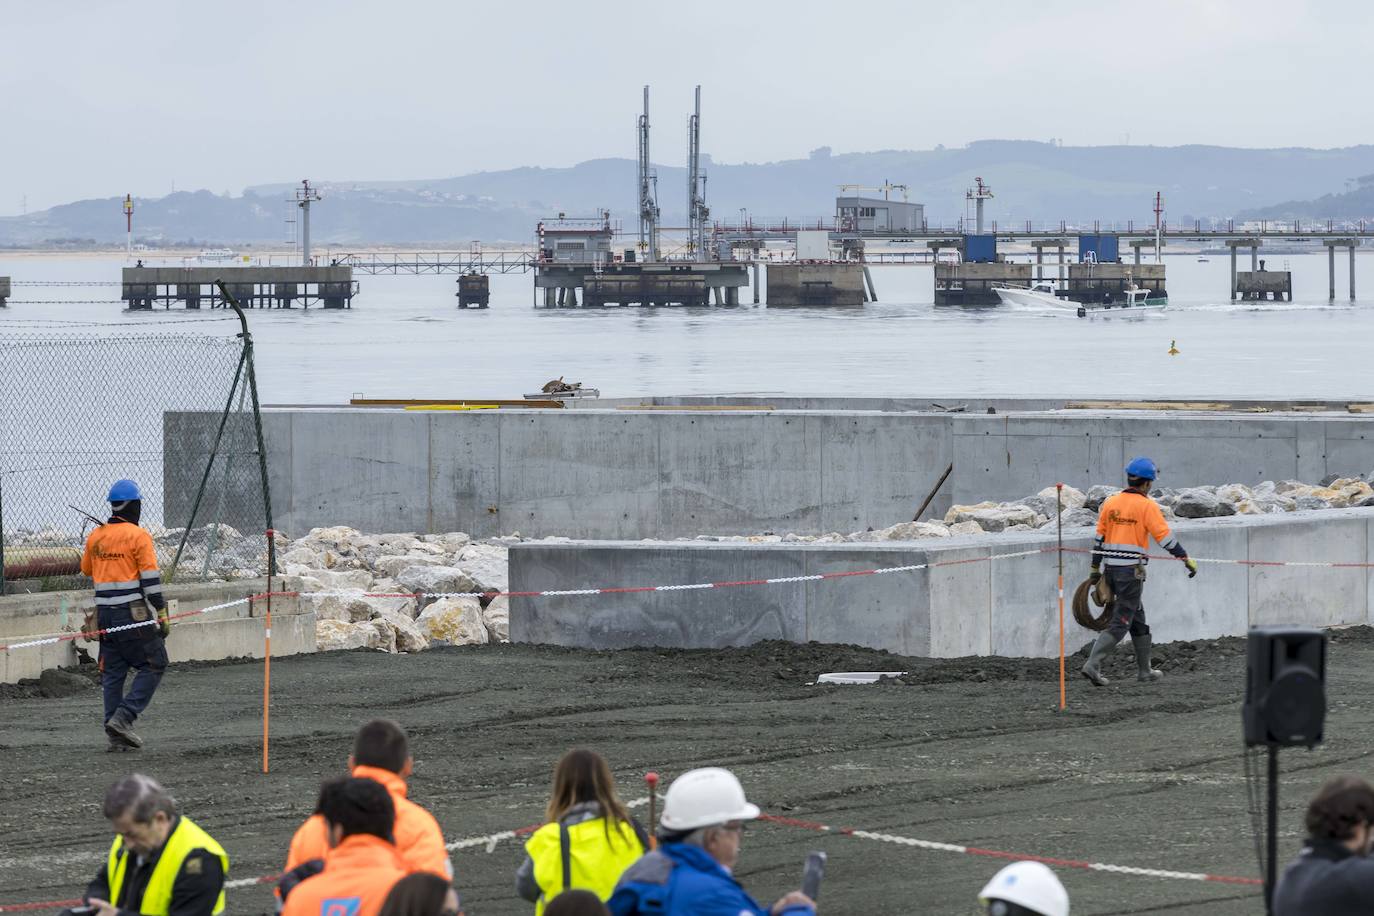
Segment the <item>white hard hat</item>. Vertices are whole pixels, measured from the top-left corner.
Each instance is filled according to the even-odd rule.
[[[1031,910],[1044,916],[1069,916],[1070,907],[1068,894],[1054,872],[1043,863],[1032,861],[1019,861],[1006,866],[994,875],[980,893],[979,901],[984,904],[994,900],[1006,901]]]
[[[759,817],[760,809],[747,801],[739,780],[730,771],[720,768],[710,767],[691,770],[675,779],[667,791],[660,823],[662,828],[673,832],[687,831],[737,820],[749,820]]]

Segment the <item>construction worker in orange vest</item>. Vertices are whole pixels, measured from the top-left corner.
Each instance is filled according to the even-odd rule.
[[[135,750],[144,744],[130,726],[149,704],[168,664],[164,640],[170,629],[153,539],[139,524],[142,495],[135,481],[125,479],[114,482],[107,496],[112,508],[109,520],[88,535],[81,563],[82,574],[93,578],[100,645],[99,659],[104,699],[104,727],[109,739],[108,751]],[[127,696],[123,690],[129,670],[136,672]]]
[[[452,867],[440,827],[434,817],[422,807],[407,798],[408,787],[406,781],[413,768],[413,759],[408,749],[408,736],[399,724],[391,720],[379,719],[364,724],[356,735],[354,750],[348,761],[351,776],[375,780],[386,788],[392,799],[395,814],[393,834],[397,848],[409,871],[427,871],[451,880],[453,875]],[[327,824],[323,815],[317,812],[299,828],[292,839],[284,871],[312,870],[308,863],[324,860],[329,849]]]
[[[377,916],[393,886],[410,872],[391,840],[391,831],[395,816],[391,796],[383,786],[371,779],[343,777],[326,783],[322,788],[319,805],[326,826],[328,847],[321,871],[296,883],[290,881],[295,875],[289,872],[279,887],[283,899],[282,916]]]
[[[1095,588],[1102,575],[1100,568],[1105,560],[1108,581],[1114,597],[1111,620],[1106,630],[1100,633],[1080,673],[1096,686],[1105,686],[1110,682],[1101,673],[1100,664],[1128,632],[1131,636],[1140,682],[1153,682],[1162,678],[1163,673],[1151,667],[1152,638],[1142,601],[1150,537],[1187,567],[1189,579],[1197,575],[1198,567],[1172,534],[1159,506],[1148,494],[1158,476],[1158,468],[1150,458],[1138,457],[1126,465],[1127,489],[1105,500],[1099,511],[1097,534],[1091,558],[1090,580]]]

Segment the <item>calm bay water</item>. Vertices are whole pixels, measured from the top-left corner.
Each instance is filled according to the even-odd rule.
[[[443,398],[518,397],[559,376],[600,388],[605,396],[755,392],[802,395],[1151,397],[1372,398],[1371,343],[1374,331],[1374,257],[1359,255],[1357,267],[1366,296],[1352,305],[1346,299],[1347,262],[1338,258],[1336,305],[1328,305],[1326,255],[1267,256],[1271,270],[1288,264],[1295,273],[1295,303],[1235,304],[1227,302],[1229,262],[1223,255],[1199,264],[1195,255],[1167,257],[1171,308],[1159,315],[1083,320],[1065,312],[934,308],[930,267],[874,267],[880,302],[855,310],[681,309],[535,310],[529,276],[493,276],[491,309],[458,311],[455,277],[364,277],[352,311],[251,311],[264,403],[341,403],[351,396]],[[130,313],[111,303],[58,304],[58,299],[113,299],[118,287],[14,288],[16,303],[0,312],[0,333],[234,332],[221,311]],[[10,256],[0,257],[0,272],[17,280],[117,281],[123,258]],[[67,322],[103,322],[99,327],[76,327]],[[1168,355],[1171,340],[1181,353]]]

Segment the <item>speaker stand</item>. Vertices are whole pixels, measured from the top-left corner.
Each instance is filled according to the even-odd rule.
[[[1264,888],[1266,914],[1272,914],[1274,893],[1277,877],[1277,847],[1279,764],[1279,747],[1271,743],[1268,747],[1267,800],[1267,856]]]

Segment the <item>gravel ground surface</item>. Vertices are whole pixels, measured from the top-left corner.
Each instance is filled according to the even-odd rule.
[[[97,691],[75,680],[17,687],[0,694],[0,759],[8,798],[0,813],[0,905],[76,896],[97,869],[111,837],[98,809],[106,784],[134,768],[158,777],[230,851],[233,879],[264,875],[280,865],[291,833],[312,809],[319,780],[341,771],[357,724],[374,715],[393,716],[409,728],[417,761],[411,796],[434,811],[450,840],[532,825],[540,819],[553,763],[570,746],[590,746],[610,758],[625,799],[644,796],[642,773],[653,768],[668,778],[694,765],[733,767],[764,811],[787,817],[997,850],[1145,867],[1254,877],[1257,866],[1242,763],[1239,712],[1245,674],[1242,639],[1160,646],[1161,685],[1138,685],[1132,677],[1095,690],[1070,670],[1068,712],[1057,712],[1057,662],[991,658],[931,662],[852,647],[767,643],[739,650],[594,652],[514,645],[438,649],[408,657],[356,650],[274,661],[271,774],[261,774],[261,663],[237,662],[174,665],[139,728],[149,747],[137,755],[105,755]],[[825,914],[972,913],[975,894],[1002,861],[761,823],[746,834],[739,875],[755,896],[769,901],[797,885],[805,852],[824,848],[831,858],[820,907]],[[1297,853],[1304,803],[1322,779],[1344,771],[1370,776],[1374,631],[1360,627],[1336,634],[1330,651],[1328,741],[1314,752],[1284,751],[1280,857]],[[1060,869],[1076,915],[1137,913],[1254,914],[1263,911],[1257,888]],[[512,875],[523,852],[508,841],[453,854],[468,914],[528,914],[531,908],[512,894]],[[907,670],[905,679],[873,687],[810,687],[817,673],[843,670]],[[270,913],[268,890],[233,890],[233,913]],[[1120,652],[1106,673],[1129,674],[1128,652]]]

